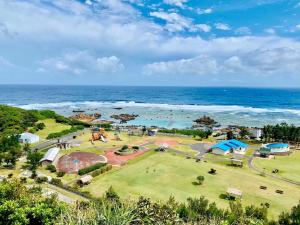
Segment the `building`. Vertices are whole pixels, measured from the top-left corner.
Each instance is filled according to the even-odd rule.
[[[244,154],[248,146],[248,145],[242,142],[235,139],[230,139],[232,140],[227,140],[220,142],[217,144],[211,147],[211,150],[213,154],[221,155],[225,155],[231,152],[238,154]]]
[[[159,129],[149,129],[148,132],[148,136],[155,136],[157,134],[158,130]]]
[[[252,139],[260,140],[262,136],[262,129],[256,128],[251,128],[247,131],[249,131],[249,137]]]
[[[42,165],[42,166],[51,164],[52,163],[53,163],[58,155],[60,149],[56,147],[52,148],[50,148],[44,156],[40,161],[40,162]]]
[[[288,144],[284,143],[273,143],[271,144],[263,144],[261,148],[260,149],[260,155],[264,156],[269,155],[285,155],[289,153],[290,151],[290,146]]]
[[[27,133],[24,133],[20,134],[19,141],[21,143],[27,143],[31,144],[39,142],[40,139],[39,136],[31,133],[25,132]]]
[[[86,185],[90,183],[92,181],[93,177],[90,175],[86,175],[82,177],[78,180],[78,184],[82,185]]]

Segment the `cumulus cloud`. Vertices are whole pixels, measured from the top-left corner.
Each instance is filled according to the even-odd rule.
[[[120,59],[115,56],[105,57],[96,57],[92,55],[85,51],[76,51],[78,52],[67,53],[60,57],[49,58],[41,61],[39,64],[40,66],[39,71],[45,72],[46,71],[51,71],[64,72],[74,74],[80,74],[84,73],[88,71],[93,71],[97,73],[104,74],[110,74],[119,72],[123,70],[125,66],[121,63]]]
[[[264,30],[266,31],[265,32],[269,34],[275,34],[276,32],[274,28],[268,28]]]
[[[203,56],[196,57],[198,58],[184,59],[177,60],[162,62],[158,62],[146,65],[144,68],[144,72],[149,75],[159,74],[162,75],[168,74],[175,75],[201,75],[206,74],[208,73],[213,74],[217,73],[217,63],[215,59],[209,57]]]
[[[196,11],[196,13],[200,15],[205,14],[210,14],[214,11],[213,10],[212,8],[200,9],[202,8],[197,8]]]
[[[260,49],[237,56],[238,55],[226,55],[219,57],[209,55],[201,56],[193,58],[168,61],[157,62],[149,64],[144,67],[144,73],[151,75],[157,74],[160,75],[168,74],[175,75],[218,75],[222,74],[257,75],[265,76],[274,75],[281,75],[287,73],[294,75],[299,75],[300,67],[299,60],[300,62],[300,49],[281,47],[282,48],[267,49]]]
[[[194,26],[196,29],[206,33],[211,31],[211,26],[210,26],[206,24],[195,24],[195,26]]]
[[[184,8],[185,6],[184,4],[188,2],[188,0],[163,0],[164,3],[169,5],[173,5],[181,8]]]
[[[222,23],[216,23],[215,26],[215,28],[219,30],[223,30],[226,31],[231,30],[230,26],[228,24]]]

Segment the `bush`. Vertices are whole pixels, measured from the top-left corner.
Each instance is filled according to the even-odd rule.
[[[139,146],[133,146],[132,149],[137,150],[139,150]]]
[[[21,177],[20,180],[21,183],[27,183],[27,178],[25,177]]]
[[[57,177],[63,177],[65,174],[65,172],[61,171],[60,171],[56,173]]]
[[[92,172],[91,176],[95,177],[108,171],[112,169],[112,165],[108,164],[110,165],[107,165],[103,167]]]
[[[50,184],[57,185],[58,186],[62,186],[63,184],[61,180],[62,179],[56,178],[52,178],[50,182]]]
[[[43,123],[37,123],[35,126],[36,130],[43,130],[45,128],[45,124]]]
[[[123,145],[125,146],[122,146],[121,150],[123,151],[128,149],[128,145]]]
[[[76,125],[78,126],[73,126],[69,129],[64,130],[60,132],[52,133],[50,133],[47,137],[47,139],[51,139],[58,138],[65,135],[76,132],[80,130],[83,130],[84,128],[84,126],[82,125]]]
[[[9,173],[11,174],[8,174],[8,178],[12,178],[13,177],[13,173]]]
[[[46,170],[48,170],[53,173],[54,172],[56,172],[56,167],[54,165],[50,164],[48,166],[47,164]]]
[[[97,164],[81,169],[78,171],[78,175],[83,175],[91,172],[101,168],[102,167],[103,167],[107,164],[105,163],[97,163]]]
[[[205,177],[204,179],[204,176],[201,176],[201,175],[197,177],[197,179],[198,185],[202,185],[204,181]]]
[[[48,181],[48,178],[44,176],[40,176],[36,178],[36,182],[39,183],[43,183]]]
[[[201,138],[208,138],[209,134],[210,136],[212,132],[210,131],[196,130],[180,129],[163,129],[159,130],[159,132],[164,133],[174,134],[178,134],[190,136],[197,136]]]

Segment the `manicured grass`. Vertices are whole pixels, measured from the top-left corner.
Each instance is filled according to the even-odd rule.
[[[58,132],[71,128],[71,126],[69,125],[58,123],[56,123],[54,119],[45,119],[38,122],[44,123],[46,126],[43,130],[38,131],[36,134],[40,136],[41,139],[46,139],[46,138],[50,133],[54,133]]]
[[[255,158],[254,161],[254,165],[261,169],[265,168],[265,171],[271,173],[274,169],[278,169],[280,171],[276,175],[280,176],[296,181],[300,182],[300,151],[296,150],[295,152],[288,156],[277,156],[276,155],[274,159],[260,158]]]
[[[272,218],[283,210],[289,210],[291,206],[297,204],[300,197],[300,190],[298,187],[281,182],[267,177],[263,177],[254,173],[247,168],[237,168],[204,162],[198,163],[191,159],[186,159],[180,156],[168,153],[157,153],[149,152],[148,154],[131,161],[128,165],[111,171],[95,178],[90,185],[83,189],[89,191],[95,196],[100,197],[111,185],[119,193],[121,197],[127,198],[128,196],[137,197],[141,195],[153,198],[155,200],[167,200],[171,194],[179,201],[184,201],[189,197],[194,197],[203,195],[212,201],[216,201],[219,206],[228,207],[228,201],[219,198],[219,195],[225,193],[228,187],[232,187],[240,189],[243,193],[243,205],[253,204],[258,205],[266,202],[270,203],[270,213]],[[203,186],[196,186],[192,184],[198,175],[203,175],[205,179]],[[217,169],[217,175],[211,175],[207,173],[210,168]],[[276,189],[285,190],[283,195],[274,193]],[[260,190],[260,185],[267,186],[268,190]]]

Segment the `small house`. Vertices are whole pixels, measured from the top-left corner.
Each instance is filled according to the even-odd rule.
[[[251,139],[253,139],[260,140],[262,136],[262,129],[258,128],[251,128],[247,131],[249,131],[249,135]]]
[[[234,153],[238,154],[242,154],[245,153],[246,149],[247,149],[248,145],[242,142],[235,139],[229,139],[231,140],[227,140],[220,142],[217,144],[211,147],[211,152],[214,154],[221,155],[225,155],[231,152]]]
[[[51,148],[50,148],[44,156],[40,161],[40,162],[42,166],[47,165],[48,165],[54,162],[56,158],[57,157],[60,150],[59,148],[55,147]]]
[[[78,180],[78,183],[81,185],[86,185],[90,183],[92,181],[93,177],[90,175],[86,175],[82,177]]]
[[[148,136],[155,136],[157,134],[158,130],[159,129],[149,129],[148,132]]]
[[[274,143],[270,144],[264,144],[260,149],[260,154],[265,156],[268,155],[285,155],[289,153],[290,152],[290,148],[289,144],[283,143]]]
[[[21,134],[20,133],[19,142],[22,143],[26,143],[31,144],[39,142],[40,139],[39,136],[31,133],[26,132]]]

